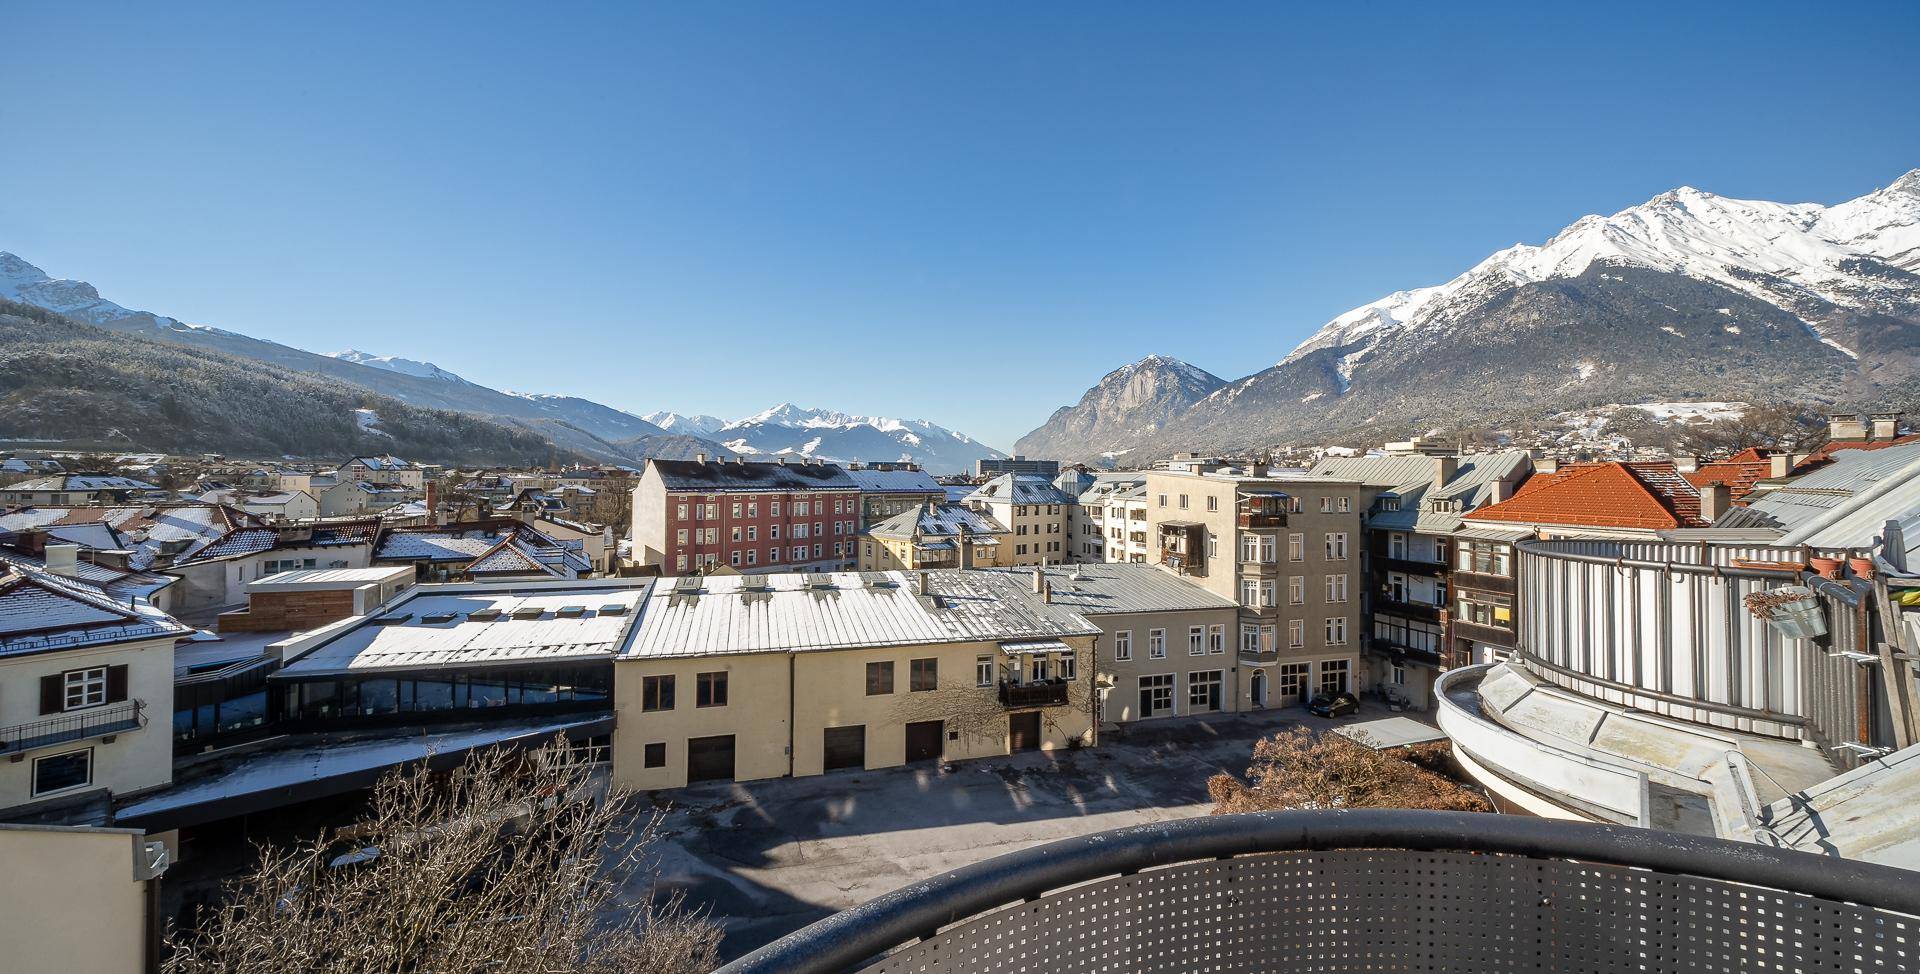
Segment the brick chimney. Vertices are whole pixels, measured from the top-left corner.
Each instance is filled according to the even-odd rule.
[[[1731,507],[1731,486],[1721,482],[1713,482],[1699,488],[1702,517],[1710,523],[1715,521]]]

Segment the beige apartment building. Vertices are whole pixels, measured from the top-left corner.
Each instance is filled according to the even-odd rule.
[[[1069,560],[1079,562],[1148,563],[1144,473],[1098,474],[1091,485],[1078,496],[1069,521],[1072,548]]]
[[[1054,604],[1072,609],[1099,629],[1095,687],[1101,723],[1105,726],[1142,720],[1254,709],[1249,679],[1256,669],[1241,664],[1232,639],[1239,613],[1236,602],[1154,565],[1131,563],[1069,565],[1043,569],[1042,581]],[[1010,570],[1030,577],[1033,569]]]
[[[956,503],[927,502],[897,514],[867,529],[858,540],[858,570],[875,571],[989,567],[998,564],[1001,552],[1007,549],[1008,529],[986,515]]]
[[[1377,489],[1356,481],[1298,475],[1269,476],[1257,467],[1249,470],[1153,471],[1146,475],[1146,508],[1152,561],[1239,605],[1233,638],[1249,707],[1287,706],[1319,692],[1361,692],[1360,650],[1366,635],[1362,623],[1362,516]],[[1166,652],[1185,652],[1184,644]]]
[[[1006,543],[999,555],[998,564],[1011,566],[1033,566],[1065,563],[1069,555],[1071,510],[1077,501],[1045,477],[1023,474],[1004,474],[982,485],[965,498],[967,507],[986,515],[1007,528]]]
[[[615,667],[614,780],[638,789],[670,788],[711,780],[750,780],[986,756],[1091,743],[1094,641],[1101,631],[1068,606],[1056,603],[1032,573],[947,570],[686,577],[656,584]]]

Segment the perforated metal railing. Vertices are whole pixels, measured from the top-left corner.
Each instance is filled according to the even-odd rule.
[[[1364,810],[1206,817],[1093,834],[989,860],[896,891],[789,935],[722,968],[720,974],[820,974],[855,970],[875,974],[1063,974],[1067,972],[1545,972],[1769,972],[1883,974],[1920,971],[1920,872],[1672,833],[1504,816]]]

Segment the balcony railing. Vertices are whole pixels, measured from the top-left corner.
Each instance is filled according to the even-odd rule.
[[[1287,515],[1283,513],[1267,513],[1239,512],[1237,516],[1237,526],[1242,529],[1258,530],[1283,528],[1287,526]]]
[[[980,862],[905,887],[804,928],[723,967],[719,974],[828,974],[832,972],[1050,972],[1214,970],[1627,972],[1704,970],[1905,971],[1920,965],[1920,874],[1885,866],[1683,834],[1512,816],[1371,809],[1198,817],[1076,837]]]
[[[38,721],[0,728],[0,754],[13,754],[61,743],[105,736],[139,728],[146,723],[142,703],[138,700],[114,706],[71,713]]]
[[[999,684],[999,700],[1002,705],[1011,708],[1025,708],[1062,706],[1068,702],[1068,686],[1065,680],[1055,680],[1014,683],[1002,680]]]
[[[1278,661],[1279,655],[1277,648],[1251,649],[1243,646],[1238,651],[1239,662],[1244,665],[1261,666],[1273,664]]]

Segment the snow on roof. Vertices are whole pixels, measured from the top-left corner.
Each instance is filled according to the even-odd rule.
[[[481,573],[536,571],[564,577],[591,573],[593,566],[582,553],[578,542],[560,542],[518,521],[505,520],[428,528],[394,528],[383,536],[375,556],[377,560],[402,561],[426,561],[432,563],[467,562],[469,571],[479,564]]]
[[[152,594],[176,582],[177,577],[134,569],[121,569],[81,559],[74,564],[71,580],[97,590],[110,599],[121,602],[137,598],[150,598]],[[45,559],[0,547],[0,562],[18,564],[31,569],[45,570]]]
[[[888,470],[858,469],[847,471],[847,475],[862,492],[873,493],[941,493],[945,490],[930,474],[920,470]]]
[[[1066,605],[1044,603],[1025,579],[1012,573],[946,570],[926,572],[929,596],[917,594],[918,572],[851,572],[689,577],[656,584],[640,624],[622,658],[655,658],[1028,639],[1098,634],[1099,630]]]
[[[1075,499],[1057,487],[1049,478],[1037,475],[1011,474],[1001,475],[980,486],[966,497],[970,501],[990,501],[1020,504],[1073,504]]]
[[[349,460],[343,467],[357,463],[370,470],[391,471],[408,470],[415,469],[415,464],[409,461],[389,455],[356,457]]]
[[[288,679],[385,671],[514,665],[572,660],[610,660],[627,637],[651,583],[630,586],[527,590],[462,590],[457,586],[413,589],[413,595],[385,608],[379,617],[366,617],[318,647],[287,664],[278,676]],[[606,606],[622,606],[617,614],[603,611]],[[382,619],[402,620],[383,624]]]
[[[930,536],[948,537],[958,535],[963,525],[969,533],[983,536],[998,533],[1004,533],[1010,530],[986,515],[954,503],[940,503],[930,510],[924,505],[897,514],[872,527],[868,532],[876,537],[907,538]]]
[[[1155,565],[1132,563],[1092,563],[1037,569],[1052,586],[1054,604],[1066,606],[1084,615],[1119,613],[1219,609],[1234,609],[1239,604]],[[982,571],[1011,575],[1031,587],[1033,568],[993,568]]]
[[[246,592],[324,590],[355,587],[402,578],[410,578],[414,572],[409,566],[379,566],[366,568],[311,569],[284,571],[249,582],[246,586]]]
[[[0,657],[148,640],[188,634],[191,630],[159,610],[142,603],[121,603],[106,596],[102,590],[12,561],[0,575]]]
[[[4,489],[12,491],[33,492],[92,491],[104,490],[115,491],[138,491],[159,490],[156,485],[125,476],[65,474],[28,480],[10,485]]]
[[[667,490],[682,492],[763,492],[830,489],[853,489],[855,485],[848,472],[836,464],[822,463],[779,463],[775,462],[672,460],[653,458],[648,460],[648,469],[659,476]]]

